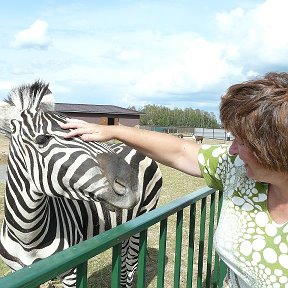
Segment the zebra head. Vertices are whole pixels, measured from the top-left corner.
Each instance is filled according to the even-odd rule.
[[[8,161],[8,184],[11,189],[19,189],[21,193],[28,192],[31,199],[41,198],[46,195],[52,197],[64,197],[75,200],[100,201],[106,203],[107,207],[112,210],[116,208],[126,209],[134,207],[138,203],[140,196],[138,185],[138,175],[126,161],[114,152],[108,144],[95,142],[86,143],[79,138],[74,138],[70,140],[64,139],[64,134],[68,132],[61,129],[60,124],[66,122],[66,117],[53,111],[49,111],[51,105],[43,105],[45,98],[51,94],[47,84],[37,81],[31,85],[24,85],[13,89],[6,100],[7,104],[5,111],[0,118],[0,127],[11,137]]]

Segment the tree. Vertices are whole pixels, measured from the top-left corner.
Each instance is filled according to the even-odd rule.
[[[141,115],[140,120],[140,125],[159,126],[183,126],[213,128],[221,127],[219,123],[218,123],[214,113],[200,110],[198,109],[187,108],[183,109],[177,108],[172,109],[162,106],[148,104],[137,110],[145,113],[145,115]]]

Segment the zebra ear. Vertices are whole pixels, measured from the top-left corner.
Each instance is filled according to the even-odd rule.
[[[23,85],[16,88],[12,89],[6,100],[0,102],[0,133],[10,137],[11,133],[10,123],[13,119],[17,120],[21,120],[21,112],[25,109],[31,109],[32,107],[37,110],[50,111],[54,111],[54,99],[53,95],[49,89],[47,84],[41,81],[37,81],[31,85]]]
[[[51,92],[50,94],[46,94],[45,97],[44,95],[40,103],[39,108],[43,111],[54,111],[55,109],[55,105],[54,96]]]
[[[19,110],[14,106],[10,106],[8,103],[2,102],[0,104],[0,134],[4,134],[6,136],[10,138],[11,134],[11,130],[10,125],[11,120],[19,117]]]
[[[26,85],[27,88],[24,94],[25,98],[27,99],[28,97],[29,104],[30,105],[25,108],[24,106],[24,109],[34,109],[35,111],[39,110],[46,111],[54,111],[54,99],[51,91],[49,88],[49,84],[46,83],[40,80],[36,80],[33,84],[29,85]],[[17,89],[20,91],[21,87]]]

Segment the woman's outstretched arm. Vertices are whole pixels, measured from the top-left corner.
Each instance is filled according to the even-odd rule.
[[[85,141],[108,141],[113,139],[117,139],[122,142],[132,147],[153,159],[156,161],[186,173],[197,177],[201,177],[201,174],[198,162],[198,153],[200,146],[192,140],[181,139],[172,135],[125,126],[110,126],[100,125],[79,121],[76,122],[72,121],[60,126],[64,129],[73,129],[65,134],[65,138],[69,138],[78,136]]]

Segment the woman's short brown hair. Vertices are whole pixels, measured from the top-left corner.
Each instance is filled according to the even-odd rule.
[[[253,152],[258,162],[265,167],[272,170],[288,172],[288,73],[267,73],[264,77],[233,85],[229,88],[226,94],[222,96],[220,106],[220,117],[225,129],[230,131],[237,138],[246,143]]]

